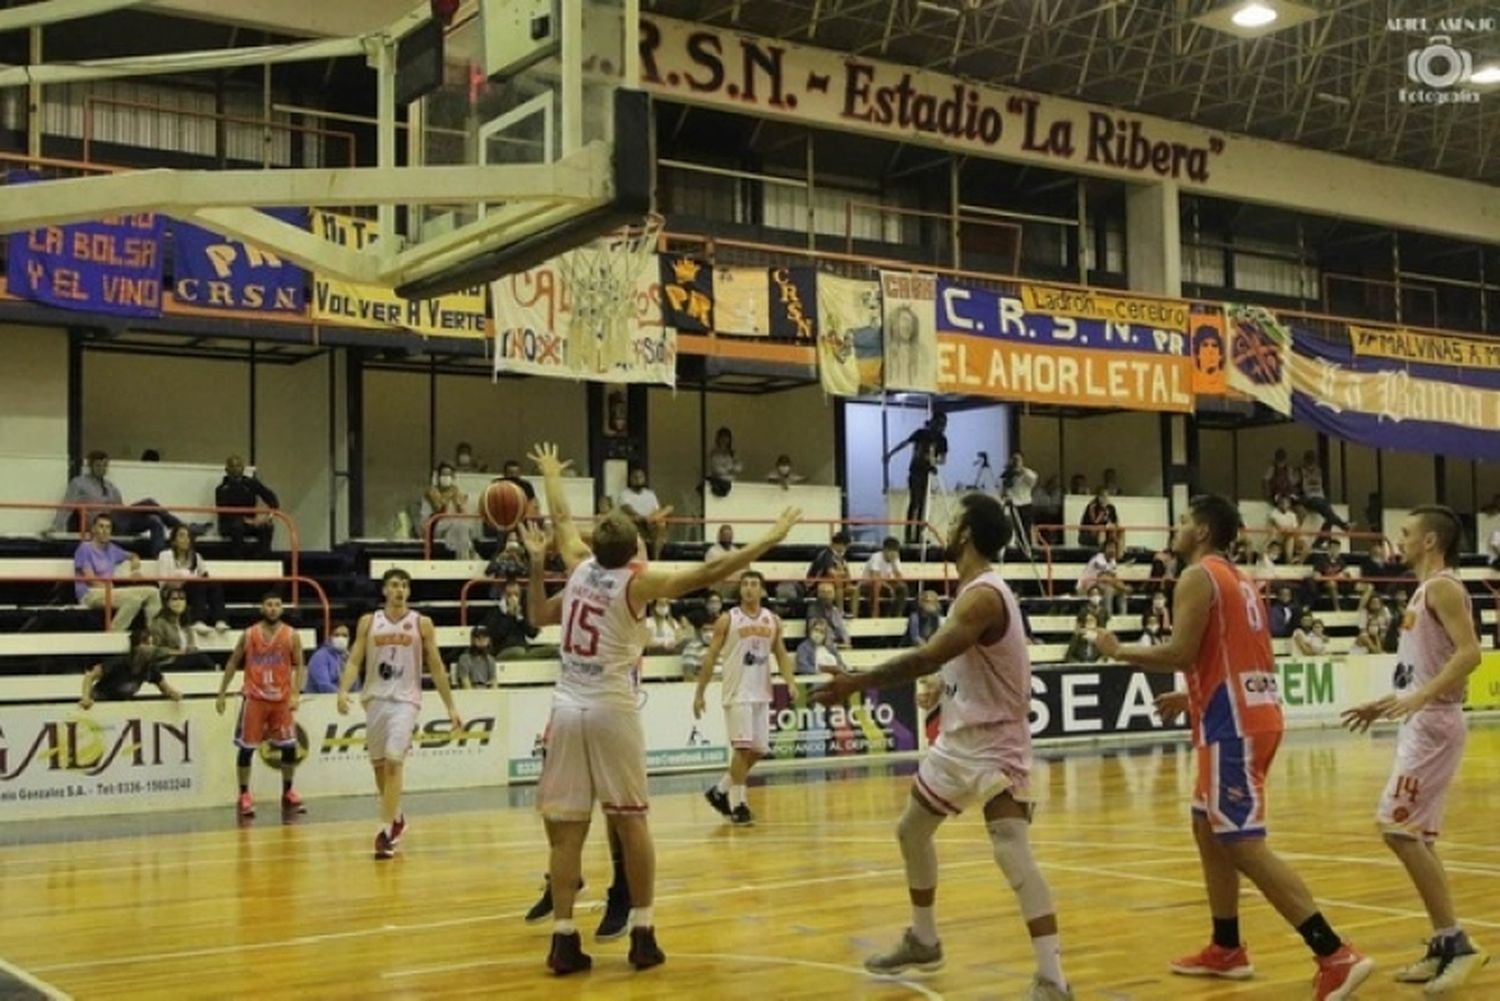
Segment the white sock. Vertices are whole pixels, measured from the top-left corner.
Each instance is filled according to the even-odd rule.
[[[746,804],[746,786],[742,784],[740,785],[731,785],[729,789],[731,806],[736,807]]]
[[[575,923],[572,919],[556,919],[554,922],[554,934],[570,935],[578,933]]]
[[[728,773],[724,773],[719,780],[716,786],[717,791],[722,795],[728,795],[731,787],[731,782]]]
[[[1056,934],[1033,937],[1031,941],[1035,955],[1039,975],[1061,988],[1066,988],[1067,984],[1062,970],[1060,952],[1060,937]]]
[[[935,906],[929,906],[925,907],[912,905],[912,932],[917,939],[925,945],[934,945],[938,943],[938,936],[935,913]]]
[[[649,906],[633,908],[631,912],[631,923],[634,928],[650,928],[654,926],[654,908]]]

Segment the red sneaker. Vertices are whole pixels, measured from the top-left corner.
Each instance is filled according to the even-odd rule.
[[[1211,944],[1198,953],[1173,960],[1169,965],[1173,973],[1188,976],[1215,977],[1234,980],[1248,979],[1253,976],[1254,970],[1244,946],[1232,949]]]
[[[302,799],[298,793],[294,790],[289,790],[284,793],[281,801],[283,811],[287,813],[301,814],[306,812],[306,808]]]
[[[1374,961],[1364,956],[1346,942],[1337,952],[1330,956],[1317,958],[1318,970],[1314,983],[1316,1001],[1342,1001],[1352,996],[1356,989],[1368,978],[1375,968]]]
[[[404,814],[400,814],[392,823],[391,828],[390,840],[393,847],[399,845],[407,825]]]
[[[386,860],[394,858],[396,853],[395,847],[390,840],[384,828],[381,828],[375,837],[374,846],[374,859],[379,860]]]
[[[243,818],[252,818],[256,815],[251,795],[247,792],[239,794],[237,806],[239,816]]]

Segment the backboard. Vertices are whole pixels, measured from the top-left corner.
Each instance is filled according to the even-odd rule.
[[[428,298],[525,269],[627,224],[639,223],[652,209],[654,161],[649,97],[637,88],[639,0],[465,0],[443,38],[441,83],[423,96],[398,109],[397,94],[431,84],[432,3],[422,0],[399,20],[362,36],[289,44],[0,70],[0,87],[22,85],[34,78],[54,83],[218,69],[226,66],[364,56],[375,76],[377,113],[375,165],[249,170],[149,170],[0,187],[0,231],[7,232],[138,211],[155,211],[251,242],[328,277],[393,287],[406,298]],[[367,216],[371,223],[342,228],[339,239],[297,228],[256,209],[275,206],[303,206]],[[399,46],[409,37],[424,50],[406,62],[428,76],[415,88],[409,75],[398,84]]]

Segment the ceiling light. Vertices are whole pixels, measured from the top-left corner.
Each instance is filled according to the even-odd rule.
[[[1489,63],[1475,70],[1469,75],[1468,82],[1483,85],[1500,83],[1500,63]]]
[[[1247,28],[1264,27],[1277,19],[1278,15],[1277,11],[1262,3],[1252,2],[1244,5],[1233,14],[1231,19],[1237,25]]]

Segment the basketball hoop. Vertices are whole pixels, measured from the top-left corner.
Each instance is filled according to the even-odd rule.
[[[555,260],[571,307],[568,330],[568,364],[576,372],[601,374],[629,361],[637,309],[636,288],[644,269],[651,263],[664,222],[663,217],[652,212],[642,224],[625,227],[559,255]]]

